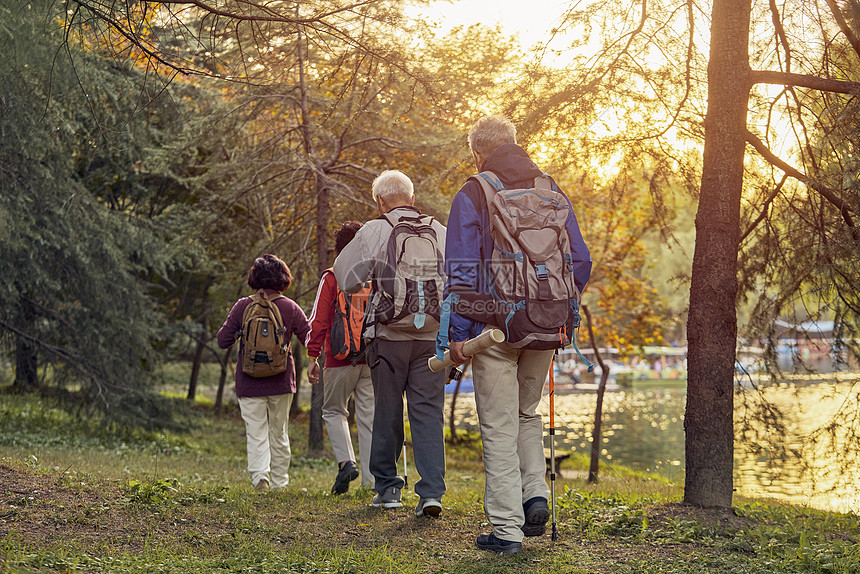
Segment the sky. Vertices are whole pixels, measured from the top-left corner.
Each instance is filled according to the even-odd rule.
[[[443,34],[454,26],[481,23],[490,26],[499,23],[507,33],[518,35],[521,45],[526,49],[547,37],[553,25],[571,2],[567,0],[469,0],[451,1],[441,0],[428,7],[420,8],[409,7],[406,12],[410,14],[420,14],[440,24],[439,32]]]

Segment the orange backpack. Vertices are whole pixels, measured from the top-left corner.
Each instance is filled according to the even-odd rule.
[[[354,294],[350,294],[338,289],[333,305],[332,322],[329,331],[330,351],[336,359],[349,361],[354,364],[365,356],[366,348],[362,335],[364,327],[364,321],[371,289],[370,284],[366,283],[361,290]]]

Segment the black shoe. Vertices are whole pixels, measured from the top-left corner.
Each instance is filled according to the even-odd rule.
[[[506,554],[514,554],[522,551],[522,543],[517,541],[508,541],[499,539],[492,533],[479,535],[476,540],[476,544],[479,549],[492,552],[496,552]]]
[[[359,473],[353,461],[347,461],[338,472],[333,486],[331,490],[332,494],[343,494],[347,492],[349,487],[349,483],[359,477]]]
[[[521,528],[525,536],[542,536],[546,531],[546,524],[549,520],[550,514],[546,499],[542,497],[534,497],[525,502],[523,506],[524,509],[525,523]]]

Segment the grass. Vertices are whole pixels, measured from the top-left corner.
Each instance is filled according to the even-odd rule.
[[[216,419],[210,409],[180,401],[188,426],[188,433],[117,432],[76,418],[47,401],[3,393],[0,404],[0,572],[129,572],[476,573],[551,573],[860,572],[860,525],[857,517],[742,500],[732,509],[700,509],[681,504],[682,488],[659,477],[617,468],[595,485],[586,485],[581,477],[588,461],[574,457],[564,463],[565,477],[556,481],[557,542],[547,536],[526,540],[523,553],[503,557],[476,550],[473,537],[490,529],[482,510],[483,481],[479,439],[474,435],[448,447],[448,490],[441,519],[415,518],[412,511],[418,498],[407,488],[402,509],[385,511],[368,506],[373,493],[355,486],[341,498],[328,494],[336,467],[328,452],[311,457],[306,448],[307,419],[301,416],[290,429],[294,457],[289,488],[264,495],[254,492],[243,471],[245,462],[243,425],[234,407]],[[409,482],[417,478],[410,456]]]

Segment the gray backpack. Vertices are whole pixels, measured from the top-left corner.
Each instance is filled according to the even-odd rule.
[[[387,260],[381,272],[373,279],[368,333],[375,333],[375,323],[387,325],[397,330],[416,332],[435,332],[438,328],[444,283],[443,276],[443,255],[440,251],[436,231],[432,226],[433,218],[416,212],[412,214],[396,216],[390,213],[382,216],[392,227],[387,246]]]
[[[579,308],[580,294],[574,282],[572,253],[566,223],[572,210],[566,197],[553,189],[551,179],[545,174],[535,179],[533,187],[524,189],[505,189],[498,177],[491,172],[483,172],[471,177],[481,184],[486,198],[494,247],[491,260],[490,294],[458,293],[457,312],[472,319],[497,326],[505,332],[508,344],[515,348],[540,349],[556,349],[569,345],[580,322]]]

